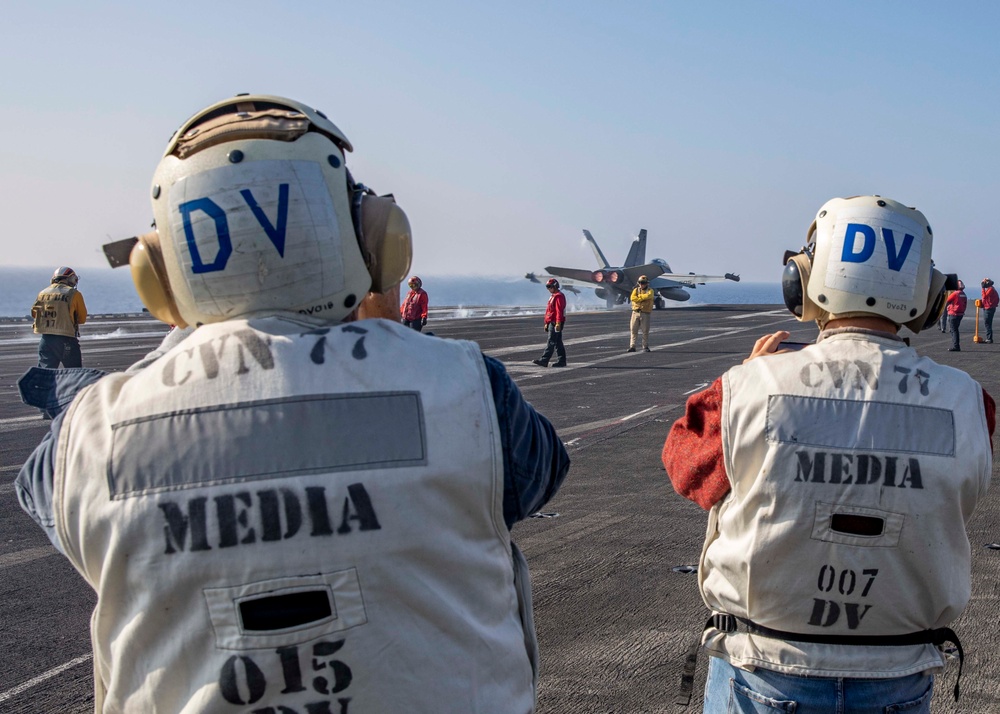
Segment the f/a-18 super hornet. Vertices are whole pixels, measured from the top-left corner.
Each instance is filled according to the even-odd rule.
[[[593,250],[599,264],[596,270],[577,269],[552,266],[546,267],[547,275],[525,274],[526,279],[540,284],[553,275],[561,279],[561,285],[577,293],[577,288],[583,286],[594,287],[597,297],[605,299],[608,307],[627,302],[640,276],[646,276],[655,294],[654,304],[657,309],[664,307],[665,300],[686,301],[691,297],[685,288],[693,289],[698,285],[710,282],[739,281],[739,276],[732,273],[717,276],[673,273],[664,259],[655,258],[646,264],[645,259],[647,231],[643,228],[634,239],[624,264],[619,267],[611,266],[596,241],[588,230],[583,230],[583,234]]]

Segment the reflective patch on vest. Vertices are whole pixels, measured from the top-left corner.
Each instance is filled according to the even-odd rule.
[[[351,568],[334,572],[282,578],[223,588],[206,588],[204,593],[219,649],[236,650],[277,647],[304,643],[321,636],[339,632],[367,623],[367,616],[357,569]],[[264,631],[250,628],[255,624],[246,622],[245,616],[249,609],[263,600],[299,597],[306,593],[322,595],[328,604],[328,614],[321,618],[283,628]]]
[[[295,477],[310,474],[421,466],[427,463],[426,432],[421,400],[418,392],[387,392],[379,393],[315,395],[232,404],[154,415],[112,424],[112,448],[108,466],[108,487],[113,500],[154,492],[171,491],[214,485]],[[226,472],[219,473],[218,464],[227,464]]]
[[[772,394],[768,399],[766,437],[768,442],[841,449],[852,451],[914,453],[954,457],[956,440],[954,416],[950,410],[910,405]]]
[[[811,535],[811,539],[854,546],[887,547],[894,547],[898,545],[904,522],[904,514],[853,505],[819,502],[815,503],[815,517]],[[875,535],[863,535],[847,532],[836,524],[837,520],[851,517],[881,521],[881,532]]]

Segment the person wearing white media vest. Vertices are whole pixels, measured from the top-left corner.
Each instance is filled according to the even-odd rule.
[[[799,254],[787,253],[782,285],[786,304],[799,321],[816,321],[821,329],[816,343],[797,350],[779,347],[790,334],[784,330],[758,339],[749,357],[688,401],[685,415],[674,423],[663,447],[662,461],[676,491],[709,511],[709,526],[699,565],[699,591],[712,614],[701,639],[710,659],[704,712],[748,711],[757,705],[795,713],[929,711],[934,675],[946,666],[941,644],[952,640],[958,647],[960,677],[963,651],[949,626],[965,608],[971,593],[971,551],[965,527],[991,479],[995,401],[966,373],[919,356],[897,333],[903,325],[916,333],[937,323],[949,278],[931,267],[932,232],[922,212],[877,195],[827,201],[808,230],[808,244]],[[689,696],[692,671],[685,671]]]
[[[474,343],[428,337],[388,319],[352,319],[362,297],[395,289],[410,268],[410,224],[391,196],[380,197],[353,179],[344,162],[350,141],[323,113],[284,97],[238,95],[194,114],[173,136],[154,176],[151,190],[156,230],[137,239],[128,258],[139,295],[154,317],[176,326],[158,350],[125,372],[105,375],[95,370],[30,370],[20,382],[22,399],[53,411],[52,429],[22,468],[15,485],[21,504],[99,595],[92,624],[96,712],[350,714],[366,712],[534,712],[538,662],[527,566],[509,530],[556,494],[570,463],[553,426],[525,401],[500,362],[483,355]]]

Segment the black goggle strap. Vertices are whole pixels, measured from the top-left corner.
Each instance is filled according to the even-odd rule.
[[[350,207],[352,222],[359,240],[363,240],[362,213],[361,213],[363,198],[366,194],[370,195],[374,195],[373,191],[363,184],[359,182],[355,182],[349,170],[345,166],[345,171],[347,182],[347,186],[350,202]]]
[[[372,255],[368,249],[364,234],[362,216],[362,206],[365,195],[377,196],[374,191],[362,183],[355,182],[349,170],[345,167],[345,171],[350,202],[351,217],[359,247],[366,265],[371,269],[372,261]]]

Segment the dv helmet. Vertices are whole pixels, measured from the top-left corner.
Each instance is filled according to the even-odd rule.
[[[417,289],[422,287],[422,280],[417,276],[415,275],[410,277],[407,284],[412,289]]]
[[[54,272],[51,279],[51,283],[63,283],[68,285],[74,287],[78,284],[79,278],[73,269],[67,266],[59,266]]]
[[[409,222],[390,196],[380,197],[352,179],[343,157],[353,147],[342,131],[320,112],[297,101],[266,95],[241,95],[207,107],[184,123],[172,138],[156,170],[151,191],[156,232],[140,237],[130,259],[138,292],[152,313],[162,320],[182,325],[216,322],[261,311],[295,311],[334,321],[345,318],[371,290],[380,292],[399,283],[408,271],[411,255]]]
[[[546,283],[546,288],[552,288],[559,289],[560,285],[558,281],[554,278],[550,278]]]
[[[939,299],[944,287],[945,276],[932,268],[931,256],[933,237],[931,228],[921,211],[875,195],[831,199],[821,207],[807,234],[807,246],[798,254],[786,253],[782,285],[786,306],[801,320],[817,320],[822,327],[831,318],[865,315],[878,315],[917,332],[934,320],[927,313],[940,310]]]

